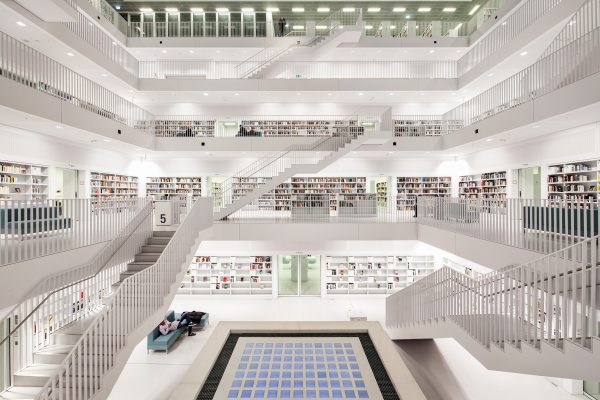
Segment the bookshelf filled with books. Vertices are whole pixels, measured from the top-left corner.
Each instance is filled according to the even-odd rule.
[[[397,185],[397,210],[414,211],[416,199],[419,196],[446,197],[450,197],[451,185],[451,177],[428,177],[397,177],[396,185]]]
[[[323,136],[342,136],[351,134],[362,133],[364,129],[357,120],[319,120],[315,119],[309,120],[283,120],[270,119],[266,120],[242,120],[240,124],[242,129],[238,135],[259,136],[269,137],[272,136],[312,136],[316,137]]]
[[[192,120],[180,119],[175,118],[173,119],[162,119],[150,121],[140,121],[136,124],[136,128],[153,132],[156,137],[214,137],[216,121],[208,119],[206,120],[196,119]]]
[[[472,199],[505,200],[507,197],[507,175],[506,171],[498,171],[494,172],[489,172],[480,174],[460,176],[459,179],[459,198]]]
[[[148,177],[146,184],[146,195],[158,199],[164,198],[168,199],[172,197],[191,197],[194,201],[202,195],[201,185],[202,181],[202,177]]]
[[[582,203],[586,203],[598,201],[600,189],[600,160],[592,160],[561,164],[555,164],[548,166],[548,175],[547,179],[548,191],[548,199],[563,202]]]
[[[326,261],[326,290],[328,294],[385,294],[392,293],[409,285],[434,271],[436,267],[434,256],[327,256]]]
[[[138,196],[138,177],[99,172],[91,172],[90,185],[92,198],[101,200],[110,199],[121,199],[134,198]]]
[[[48,199],[48,167],[39,165],[0,161],[0,200],[32,200],[32,201]]]
[[[255,294],[271,295],[273,289],[272,260],[271,256],[196,256],[189,267],[178,291],[183,294],[212,294],[216,295]]]
[[[462,122],[457,120],[446,120],[436,119],[435,116],[396,116],[393,121],[394,127],[394,135],[397,137],[410,137],[433,136],[441,136],[455,131],[463,127]]]

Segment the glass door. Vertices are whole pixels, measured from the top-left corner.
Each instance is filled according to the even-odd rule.
[[[278,261],[278,291],[280,296],[316,296],[320,295],[321,275],[320,256],[304,255],[299,255],[280,255]]]

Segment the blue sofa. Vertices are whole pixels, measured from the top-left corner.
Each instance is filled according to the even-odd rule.
[[[166,335],[161,335],[158,325],[147,335],[147,348],[148,352],[151,350],[160,350],[168,353],[168,349],[174,344],[181,334],[188,331],[185,329],[179,329],[170,332]],[[179,319],[181,314],[173,312],[175,311],[170,309],[164,319],[172,321]],[[194,328],[203,328],[207,326],[209,322],[209,315],[205,314],[202,318],[200,323],[195,325]]]

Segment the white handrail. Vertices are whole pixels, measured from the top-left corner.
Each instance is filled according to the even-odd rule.
[[[0,267],[2,266],[109,241],[147,205],[149,200],[144,198],[132,199],[108,199],[101,202],[95,199],[12,200],[0,200]]]
[[[11,371],[17,371],[32,364],[34,353],[50,343],[50,334],[64,326],[93,312],[102,304],[102,298],[110,293],[112,284],[118,281],[119,275],[133,258],[152,231],[152,202],[145,199],[144,205],[122,230],[113,234],[114,239],[101,249],[92,261],[68,270],[54,274],[46,278],[29,291],[17,305],[7,315],[3,322],[11,330],[4,336],[0,337],[0,345],[10,345]]]
[[[524,343],[541,350],[541,342],[560,350],[564,350],[564,340],[591,351],[593,338],[598,338],[598,323],[597,282],[600,264],[598,242],[598,235],[534,261],[501,271],[494,271],[474,279],[449,268],[443,268],[390,296],[386,300],[386,327],[392,329],[445,321],[447,319],[454,322],[485,347],[498,346],[502,348],[509,346],[520,348]]]
[[[56,400],[67,398],[74,400],[91,399],[102,388],[102,377],[116,366],[116,355],[126,346],[128,336],[164,307],[169,305],[164,303],[174,292],[173,290],[178,278],[188,266],[191,253],[196,249],[201,231],[210,227],[211,221],[209,199],[199,199],[194,205],[185,219],[181,224],[155,264],[125,279],[111,297],[106,307],[101,310],[61,364],[57,373],[50,379],[35,399]]]

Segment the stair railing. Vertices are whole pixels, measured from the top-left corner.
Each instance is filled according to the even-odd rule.
[[[474,279],[448,267],[443,268],[386,298],[386,326],[391,329],[444,321],[449,318],[476,340],[488,348],[493,345],[503,348],[508,345],[520,348],[523,342],[539,349],[542,342],[560,350],[564,348],[564,341],[568,341],[580,347],[591,350],[592,338],[597,338],[599,333],[598,320],[598,301],[597,294],[599,259],[599,236],[595,236],[528,263],[499,271],[494,271]]]
[[[91,399],[102,387],[102,378],[116,366],[116,356],[128,344],[128,336],[163,308],[169,306],[164,302],[175,293],[174,289],[184,271],[189,264],[189,260],[199,241],[199,235],[202,230],[209,228],[212,223],[212,216],[210,212],[209,199],[198,199],[173,236],[155,264],[125,279],[112,295],[105,306],[99,312],[61,364],[57,373],[50,379],[36,398],[37,400],[60,399],[84,400]]]
[[[339,124],[341,128],[336,135],[324,138],[307,145],[292,145],[284,150],[272,153],[254,162],[225,180],[222,185],[222,202],[214,207],[217,214],[241,198],[269,182],[275,176],[298,164],[316,164],[360,136],[364,134],[364,128],[358,124],[358,116],[353,116]]]
[[[145,205],[137,214],[90,262],[72,269],[51,275],[28,292],[23,301],[18,304],[9,312],[0,325],[8,327],[8,332],[0,342],[0,346],[8,346],[10,357],[11,374],[32,364],[34,353],[50,343],[50,335],[62,327],[88,315],[98,308],[102,302],[102,298],[111,293],[111,285],[119,280],[119,274],[125,270],[152,231],[152,202],[148,199],[140,199]]]
[[[321,42],[325,37],[333,35],[338,30],[340,30],[350,26],[356,26],[361,21],[362,13],[362,8],[357,8],[352,11],[345,11],[341,9],[331,14],[327,17],[317,22],[315,26],[315,37],[306,44],[308,46],[312,46]]]

